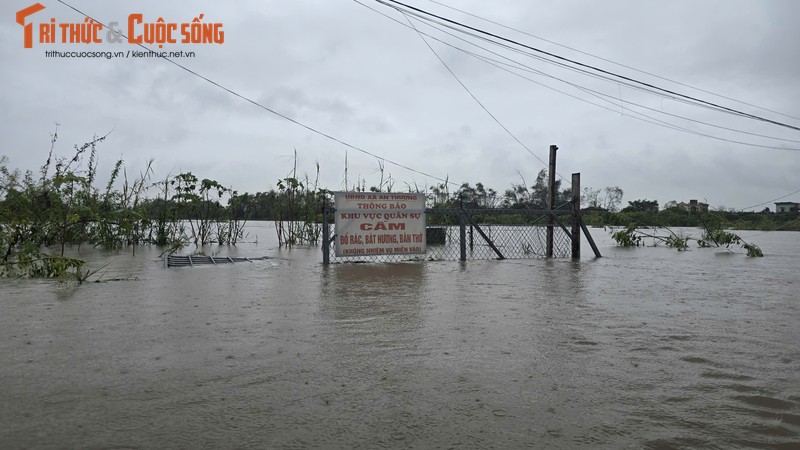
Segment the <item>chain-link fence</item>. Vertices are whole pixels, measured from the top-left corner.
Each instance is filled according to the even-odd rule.
[[[353,262],[377,262],[469,260],[502,259],[524,259],[545,258],[547,254],[547,216],[554,217],[553,233],[552,257],[567,258],[572,256],[572,237],[569,228],[574,220],[569,211],[555,211],[550,214],[546,211],[531,211],[495,209],[491,210],[429,209],[425,211],[427,219],[426,234],[427,249],[425,254],[391,254],[347,256],[335,256],[335,248],[336,230],[332,220],[328,223],[328,257],[330,263]]]

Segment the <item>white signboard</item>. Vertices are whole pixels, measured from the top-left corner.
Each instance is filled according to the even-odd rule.
[[[335,256],[351,256],[426,253],[425,218],[425,195],[416,193],[386,193],[336,192],[334,198],[336,211],[335,218],[336,235],[335,240]]]

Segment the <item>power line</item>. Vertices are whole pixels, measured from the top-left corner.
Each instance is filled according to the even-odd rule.
[[[447,70],[492,119],[496,121],[503,129],[534,157],[544,164],[543,160],[536,155],[505,127],[485,106],[471,91],[446,63],[425,38],[427,36],[439,42],[470,55],[527,80],[581,100],[586,101],[530,79],[522,75],[489,62],[487,60],[513,67],[519,70],[525,70],[518,67],[507,64],[479,55],[446,42],[431,35],[423,32],[413,25],[408,15],[397,8],[393,8],[402,14],[408,22],[407,25],[372,8],[356,0],[355,1],[360,5],[365,7],[415,31],[440,62],[444,65]],[[628,110],[652,120],[634,116],[628,116],[642,121],[689,133],[724,141],[753,146],[760,145],[736,141],[702,133],[676,126],[635,111]],[[608,95],[562,80],[531,68],[517,61],[512,60],[488,49],[466,41],[451,34],[429,25],[442,32],[463,41],[522,66],[533,72],[556,79],[586,92],[591,92],[604,96]],[[660,111],[663,113],[675,117],[711,126],[715,125]],[[772,137],[724,127],[716,126],[731,131],[755,135],[768,138]],[[658,112],[651,108],[627,101],[623,103],[631,104]],[[611,110],[611,109],[588,101],[588,103]],[[785,149],[781,147],[761,146],[770,148]],[[563,180],[563,176],[556,174]],[[800,150],[800,149],[787,149],[790,150]]]
[[[749,209],[757,207],[776,202],[777,201],[795,194],[800,193],[800,189],[785,195],[779,197],[772,200],[761,203],[754,205],[745,207],[740,209],[742,211],[746,209]]]
[[[515,73],[491,63],[489,61],[523,70],[525,69],[484,56],[454,45],[402,22],[357,0],[353,0],[358,4],[397,23],[402,26],[411,29],[447,46],[499,68],[515,75],[520,76],[519,74]],[[511,59],[498,53],[442,30],[432,25],[428,24],[431,27],[443,33],[495,55],[512,62],[527,69],[527,71],[563,82],[588,93],[591,91],[573,83],[571,83]],[[617,112],[611,109],[585,100],[581,98],[523,76],[524,79],[551,90],[608,110],[613,112]],[[608,101],[606,99],[596,96],[599,100]],[[407,14],[400,12],[402,14],[407,18]],[[418,20],[421,18],[415,16]]]
[[[725,142],[754,147],[777,150],[792,151],[800,151],[800,148],[784,147],[774,146],[745,142],[704,133],[675,125],[670,123],[653,117],[633,109],[627,108],[628,114],[625,116],[638,120],[655,125],[695,135]],[[616,113],[617,111],[606,106],[601,105],[564,92],[546,85],[506,68],[497,66],[497,64],[504,64],[499,62],[488,62],[493,60],[466,52],[467,53],[479,59],[487,59],[486,63],[526,80],[555,91],[587,103],[607,110]],[[636,106],[663,114],[689,121],[742,133],[749,134],[755,134],[716,125],[669,113],[625,100],[623,100],[623,103]],[[585,92],[598,96],[614,97],[612,96],[559,79],[545,74],[545,76],[551,77],[563,82]],[[601,98],[601,100],[610,102],[609,100]]]
[[[440,62],[456,80],[459,84],[482,109],[511,137],[529,153],[546,167],[549,165],[537,155],[528,147],[501,122],[475,95],[463,82],[433,48],[424,36],[428,36],[446,45],[451,45],[426,33],[421,32],[411,21],[407,14],[397,9],[408,21],[407,25],[372,8],[358,0],[353,0],[358,4],[368,9],[392,20],[415,31]],[[557,172],[555,174],[569,185],[569,181],[563,176]]]
[[[568,93],[556,89],[515,72],[508,68],[497,66],[502,65],[515,69],[533,73],[557,80],[612,104],[614,103],[604,97],[616,99],[614,96],[561,79],[537,70],[518,67],[473,53],[455,46],[450,46],[498,68],[528,81],[587,103],[616,113],[617,111],[605,106],[594,103]],[[796,143],[800,143],[800,140],[794,140],[765,135],[736,129],[694,119],[660,110],[627,100],[621,100],[622,104],[635,106],[658,113],[699,124],[734,132],[770,139]],[[668,126],[672,128],[710,138],[743,145],[777,150],[800,151],[800,148],[783,147],[743,142],[697,132],[679,127]],[[653,118],[634,110],[627,106],[626,111],[639,114],[649,118]],[[658,121],[666,124],[668,122]]]
[[[528,147],[501,122],[476,96],[464,83],[441,57],[425,38],[425,34],[420,31],[411,21],[409,17],[402,11],[395,9],[405,17],[409,25],[418,35],[429,49],[459,84],[482,109],[512,138],[530,154],[539,161],[546,167],[550,166]],[[566,178],[556,171],[555,175],[560,178],[568,184],[571,184]],[[376,11],[357,0],[353,0],[357,3],[371,10]]]
[[[484,37],[479,38],[508,49],[567,69],[577,71],[590,76],[611,81],[617,84],[621,78],[624,84],[634,89],[642,90],[649,93],[663,96],[667,93],[672,94],[665,98],[699,107],[708,108],[717,111],[753,119],[770,122],[797,129],[791,125],[783,124],[740,111],[729,108],[665,89],[589,65],[582,63],[539,49],[454,21],[402,3],[395,0],[387,0],[393,3],[401,4],[413,10],[406,12],[427,21],[431,21],[459,32],[478,37],[474,34],[466,32],[461,28],[473,30],[481,34],[498,38],[555,58],[556,60],[552,60],[521,51],[521,50]],[[589,69],[612,76],[618,79],[610,78],[606,75],[601,75],[590,72]],[[375,0],[386,6],[396,8],[398,7],[386,4],[384,0]],[[558,60],[567,61],[579,67],[574,67]]]
[[[395,0],[374,0],[385,6],[393,7],[390,4],[398,5],[411,10],[482,34],[497,39],[525,48],[574,65],[592,70],[627,81],[676,96],[693,102],[712,107],[716,109],[752,119],[795,130],[800,132],[800,127],[798,127],[734,109],[684,94],[683,94],[623,75],[609,71],[543,50],[493,33],[470,26],[459,22]]]
[[[594,73],[589,70],[579,67],[574,67],[562,62],[553,60],[516,48],[504,43],[495,41],[475,33],[464,30],[445,22],[438,21],[430,17],[411,11],[403,11],[404,14],[411,15],[416,18],[428,22],[431,27],[456,38],[476,46],[476,44],[470,42],[446,32],[437,27],[445,27],[457,32],[492,44],[522,55],[569,70],[577,72],[587,76],[612,83],[616,86],[621,84],[632,89],[640,91],[692,106],[742,117],[744,113],[739,114],[717,108],[711,106],[690,101],[680,97],[672,95],[668,95],[663,92],[647,88],[637,84],[625,81],[621,81],[605,75]],[[479,46],[478,47],[507,59],[507,57],[503,56]],[[546,75],[558,80],[563,82],[564,81],[554,76]],[[397,7],[390,5],[383,5],[391,8],[398,9]],[[781,147],[771,147],[778,149],[785,149]],[[517,60],[513,62],[520,64]],[[578,87],[578,89],[585,90],[585,89]]]
[[[499,120],[495,115],[488,110],[485,106],[460,79],[432,47],[425,38],[424,36],[428,36],[435,40],[472,55],[471,53],[422,32],[413,25],[407,14],[396,8],[395,9],[402,14],[408,22],[408,25],[403,24],[399,21],[384,14],[364,4],[357,0],[353,1],[400,24],[411,28],[417,33],[426,45],[436,57],[461,86],[497,124],[529,153],[542,163],[544,166],[550,166],[534,153],[522,142],[504,125]],[[568,184],[571,183],[563,176],[556,171],[556,175]],[[550,88],[565,95],[571,95],[553,88]],[[549,88],[550,86],[542,85]],[[584,99],[576,98],[580,100]]]
[[[504,67],[500,67],[498,64],[533,73],[559,81],[614,105],[615,103],[603,97],[616,98],[612,96],[562,79],[533,68],[443,30],[431,24],[431,21],[417,15],[412,15],[418,20],[425,20],[430,27],[461,41],[512,62],[517,66],[502,62],[475,53],[449,43],[423,32],[417,28],[406,24],[358,1],[353,1],[403,26],[411,29],[443,44],[481,60],[486,63],[533,83],[562,94],[587,103],[616,113],[617,111],[608,107],[584,99],[539,82]],[[632,109],[628,108],[628,116],[651,124],[703,137],[746,146],[778,150],[793,151],[800,151],[800,148],[785,147],[759,144],[735,140],[700,132],[682,127],[666,122]],[[680,119],[730,131],[772,139],[793,142],[800,142],[800,141],[753,133],[722,126],[662,111],[626,100],[621,100],[621,107],[625,104],[632,105]],[[409,15],[395,7],[388,6],[403,14],[406,19]],[[471,33],[465,33],[471,36],[494,43]],[[535,155],[536,159],[542,160]],[[530,152],[528,148],[524,146]]]
[[[495,115],[488,110],[488,109],[463,82],[440,56],[425,38],[413,24],[408,17],[404,15],[408,21],[409,25],[415,30],[426,45],[441,63],[456,80],[459,84],[484,111],[510,136],[528,152],[546,166],[548,165],[532,151],[503,124],[499,120]]]
[[[565,45],[531,33],[497,22],[435,0],[428,0],[431,2],[450,9],[509,30],[517,32],[572,51],[582,54],[628,69],[685,87],[728,100],[776,114],[789,118],[800,120],[800,117],[794,116],[739,100],[716,93],[665,77],[599,56],[570,46]]]
[[[160,58],[201,79],[226,92],[251,104],[308,130],[312,132],[344,146],[417,174],[446,183],[452,184],[458,186],[458,184],[442,178],[412,168],[402,164],[377,155],[335,137],[322,131],[316,129],[270,108],[202,75],[195,71],[186,67],[172,59],[165,56],[159,55]],[[104,28],[108,28],[106,25],[90,16],[78,9],[66,3],[62,0],[58,0],[59,2],[87,18],[101,24]],[[148,51],[154,51],[142,44],[135,44]],[[123,37],[127,39],[127,35],[119,34]]]
[[[507,44],[493,40],[479,34],[464,30],[450,24],[441,22],[421,14],[416,13],[412,11],[404,11],[403,13],[429,23],[429,26],[453,37],[483,49],[489,52],[510,60],[510,59],[497,53],[449,33],[436,26],[448,28],[454,31],[497,46],[518,54],[529,57],[545,63],[557,66],[561,68],[579,73],[596,79],[613,83],[616,86],[621,83],[628,87],[665,98],[680,102],[685,102],[685,100],[671,96],[631,83],[614,79],[610,77],[595,73],[589,70],[579,67],[575,67],[560,61],[555,61]],[[702,107],[714,110],[715,109],[704,105],[696,105],[695,106]],[[391,8],[398,9],[390,5],[385,5]],[[513,61],[518,64],[522,64],[517,61]]]

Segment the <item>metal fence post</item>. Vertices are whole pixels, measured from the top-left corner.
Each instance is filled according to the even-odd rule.
[[[546,232],[546,258],[553,258],[554,236],[554,232],[555,218],[554,211],[556,204],[557,189],[556,184],[556,152],[559,148],[555,145],[551,145],[549,149],[549,169],[548,192],[547,206],[548,214],[548,218]]]
[[[460,255],[460,260],[465,262],[467,258],[466,247],[466,227],[465,212],[463,208],[463,201],[464,200],[460,201],[459,220],[459,227],[460,235],[459,233]]]
[[[571,230],[572,252],[572,259],[580,259],[581,254],[580,245],[581,238],[580,229],[580,212],[581,198],[580,173],[573,173],[571,182],[572,188],[572,215],[573,213]]]
[[[328,217],[328,212],[327,199],[323,198],[322,213],[322,243],[323,261],[323,265],[329,265],[330,261],[330,237]]]

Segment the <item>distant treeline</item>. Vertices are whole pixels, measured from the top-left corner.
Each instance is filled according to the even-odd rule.
[[[317,244],[320,240],[323,203],[332,201],[331,191],[316,186],[318,181],[295,177],[296,170],[264,192],[240,193],[213,179],[201,178],[189,172],[154,180],[150,162],[138,176],[129,179],[122,159],[116,162],[106,184],[97,185],[97,147],[106,137],[97,137],[75,149],[72,157],[58,157],[54,152],[58,132],[52,135],[50,153],[38,172],[9,169],[7,157],[0,155],[0,276],[61,276],[68,273],[84,278],[83,262],[64,257],[64,247],[87,245],[114,250],[131,249],[134,253],[137,245],[152,244],[175,250],[187,244],[235,244],[245,236],[244,227],[247,220],[274,220],[280,245]],[[500,208],[545,210],[548,202],[547,175],[542,169],[532,185],[514,183],[501,194],[479,182],[474,185],[465,182],[451,192],[449,181],[423,190],[430,208],[478,210]],[[596,210],[584,214],[585,223],[596,226],[703,226],[705,214],[690,213],[679,208],[659,210],[657,201],[638,200],[616,213],[623,194],[618,186],[601,189],[585,188],[582,192],[585,204]],[[796,214],[714,212],[728,228],[770,230],[779,229],[800,230]],[[526,223],[538,219],[532,215],[504,215],[475,213],[472,219],[477,222]],[[556,207],[568,215],[572,193],[570,189],[561,189],[559,180],[556,184]],[[392,184],[382,182],[367,189],[363,182],[347,190],[357,191],[392,192]],[[458,216],[430,214],[429,223],[458,223]]]
[[[587,212],[582,215],[584,221],[587,225],[596,227],[615,226],[682,227],[705,227],[712,217],[715,221],[720,221],[723,228],[739,230],[757,230],[770,231],[774,230],[795,231],[800,231],[800,216],[796,213],[744,212],[721,211],[699,212],[690,212],[678,207],[674,207],[658,211],[636,211],[624,210],[620,212]]]

